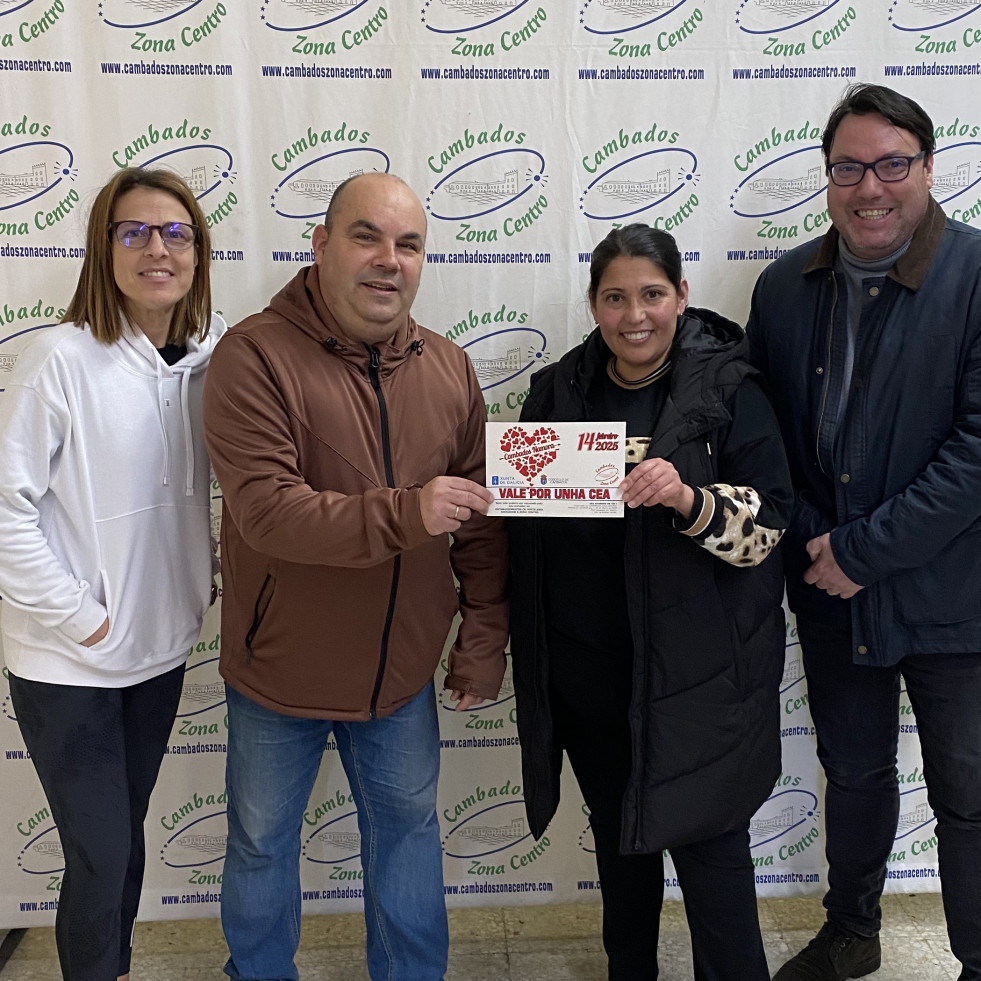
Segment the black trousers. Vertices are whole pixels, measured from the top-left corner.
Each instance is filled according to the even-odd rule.
[[[880,929],[880,904],[889,853],[903,851],[917,864],[916,850],[932,859],[928,842],[935,833],[944,904],[951,950],[963,965],[958,981],[981,981],[981,675],[981,653],[908,655],[892,667],[868,667],[852,663],[850,629],[832,628],[818,621],[797,619],[810,707],[817,735],[818,755],[827,779],[824,803],[829,886],[824,902],[830,920],[867,937]],[[928,827],[910,833],[907,826],[897,840],[898,817],[915,806],[902,802],[897,774],[900,688],[904,685],[916,719],[929,804],[936,819],[935,831]]]
[[[630,695],[629,658],[596,658],[596,651],[575,650],[567,638],[549,637],[552,716],[590,813],[603,901],[603,940],[609,963],[609,981],[652,981],[658,977],[657,951],[664,884],[663,855],[622,855],[619,850],[622,802],[629,775],[631,755],[627,710]],[[691,934],[695,981],[769,981],[756,901],[755,880],[747,827],[720,837],[671,849]]]
[[[181,696],[184,665],[132,687],[110,689],[50,684],[9,677],[11,698],[17,721],[43,788],[61,840],[65,861],[55,932],[64,981],[111,981],[129,971],[133,929],[142,887],[145,853],[143,824]]]

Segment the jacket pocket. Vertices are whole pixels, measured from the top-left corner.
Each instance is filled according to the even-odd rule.
[[[275,590],[276,581],[271,573],[267,573],[257,597],[254,608],[253,618],[245,637],[246,657],[246,663],[251,663],[253,656],[253,644],[267,612]]]
[[[92,584],[92,597],[101,601],[106,610],[106,616],[109,622],[109,628],[106,636],[96,643],[90,646],[78,645],[87,655],[97,655],[109,647],[114,637],[116,622],[119,612],[113,603],[111,590],[107,573],[105,569],[100,569],[98,577],[99,581]]]
[[[925,565],[896,575],[892,583],[896,620],[907,625],[935,625],[948,627],[981,618],[981,591],[974,576],[964,573],[976,567],[977,555],[981,547],[981,526],[975,526],[954,540],[937,556]]]

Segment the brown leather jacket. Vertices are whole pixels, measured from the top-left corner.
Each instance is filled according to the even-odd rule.
[[[391,343],[373,348],[344,341],[321,296],[315,266],[300,272],[262,311],[232,328],[217,346],[210,365],[204,399],[205,438],[224,498],[221,540],[223,573],[221,674],[238,692],[275,711],[301,717],[359,720],[391,714],[417,694],[434,675],[452,619],[459,608],[463,618],[451,653],[445,687],[494,698],[505,670],[507,558],[503,522],[476,514],[452,538],[428,535],[420,515],[420,488],[437,475],[457,475],[483,483],[485,406],[474,371],[465,353],[450,341],[408,319]]]

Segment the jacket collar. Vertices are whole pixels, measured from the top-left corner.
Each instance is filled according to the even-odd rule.
[[[947,218],[942,208],[930,195],[928,201],[926,212],[914,231],[910,245],[886,275],[901,285],[915,291],[921,286],[940,245]],[[819,270],[832,269],[837,256],[840,234],[833,226],[823,238],[817,251],[801,271],[806,274]]]

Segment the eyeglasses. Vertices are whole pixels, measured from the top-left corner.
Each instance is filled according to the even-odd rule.
[[[109,228],[118,242],[126,248],[141,249],[148,245],[154,231],[158,232],[162,242],[168,251],[185,251],[194,245],[198,231],[197,226],[180,222],[174,222],[163,225],[151,225],[135,220],[125,220],[110,223]]]
[[[887,156],[868,163],[846,160],[829,165],[827,169],[831,180],[836,186],[853,186],[861,183],[867,170],[872,170],[881,182],[896,182],[904,180],[908,176],[912,162],[925,157],[927,151],[921,151],[913,156]]]

